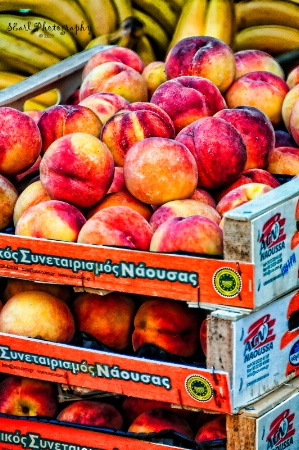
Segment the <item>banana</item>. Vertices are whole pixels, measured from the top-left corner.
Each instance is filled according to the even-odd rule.
[[[92,38],[92,35],[89,22],[85,13],[76,1],[77,0],[59,0],[59,4],[52,0],[0,0],[0,12],[7,12],[11,13],[13,11],[18,12],[21,10],[30,10],[30,14],[35,15],[39,15],[50,18],[53,21],[61,25],[64,29],[68,30],[79,44],[81,48],[84,48]]]
[[[117,17],[117,25],[120,26],[122,22],[128,18],[133,16],[133,9],[131,0],[112,0],[112,2],[116,11]]]
[[[4,89],[25,79],[27,77],[25,76],[14,72],[6,71],[0,71],[0,89]]]
[[[276,25],[262,25],[258,26],[246,28],[238,32],[235,37],[235,51],[238,51],[246,49],[253,49],[251,48],[262,50],[274,56],[293,50],[299,47],[299,30],[294,28]]]
[[[187,37],[204,35],[205,22],[204,22],[207,3],[207,0],[186,0],[185,4],[184,4],[169,46],[168,50],[172,47],[179,41]]]
[[[153,48],[149,39],[146,35],[142,35],[144,36],[141,36],[136,45],[134,49],[138,54],[142,60],[144,62],[145,66],[152,62],[157,61],[156,56]]]
[[[171,37],[175,29],[179,14],[171,1],[172,0],[132,0],[133,7],[137,7],[138,9],[142,10],[148,14],[161,25],[163,26]]]
[[[257,0],[255,1],[249,1],[237,3],[235,4],[236,26],[238,30],[259,25],[280,25],[299,29],[299,1],[298,4],[287,1],[277,0]]]
[[[144,25],[144,32],[150,39],[153,44],[155,49],[155,53],[164,57],[169,45],[170,39],[168,35],[162,26],[150,16],[146,13],[135,8],[133,8],[133,15],[139,19]]]
[[[61,59],[51,53],[47,52],[42,48],[33,44],[12,36],[8,33],[4,33],[0,30],[0,54],[3,59],[8,59],[9,65],[13,61],[15,65],[13,66],[22,70],[26,67],[28,72],[32,70],[37,70],[31,73],[35,73],[52,65],[58,63]]]
[[[103,35],[108,34],[116,30],[117,24],[117,17],[116,12],[113,5],[110,0],[78,0],[79,4],[85,13],[89,21],[93,34],[95,37]]]
[[[233,0],[209,0],[207,7],[206,14],[204,31],[204,35],[213,37],[221,40],[227,44],[227,45],[232,46],[233,42],[235,28],[234,9],[234,5]]]
[[[77,44],[73,37],[69,32],[64,30],[56,23],[48,19],[37,16],[26,16],[26,17],[10,14],[1,13],[0,16],[0,31],[7,33],[18,38],[42,47],[47,51],[54,54],[62,59],[67,58],[78,51]]]

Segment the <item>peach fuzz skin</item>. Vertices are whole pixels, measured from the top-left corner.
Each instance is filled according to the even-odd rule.
[[[186,218],[178,217],[174,217],[161,224],[154,233],[151,242],[150,251],[161,252],[179,252],[177,251],[196,253],[207,255],[222,255],[223,251],[223,235],[220,226],[210,219],[199,215],[194,215]],[[185,239],[187,235],[189,239]]]
[[[286,82],[291,90],[293,87],[299,83],[299,65],[297,65],[289,72],[286,78]]]
[[[224,109],[216,113],[214,117],[222,118],[230,123],[238,130],[242,137],[246,147],[247,161],[246,160],[245,170],[256,168],[264,169],[267,165],[271,151],[274,149],[275,143],[275,135],[273,126],[269,119],[260,109],[249,106],[240,106],[229,109]]]
[[[18,293],[9,299],[4,305],[0,313],[0,331],[6,333],[35,338],[53,342],[66,343],[71,342],[75,332],[75,325],[73,316],[69,308],[65,302],[46,292],[36,291],[27,291]]]
[[[47,381],[34,379],[15,375],[8,375],[4,380],[0,382],[0,413],[5,414],[25,417],[28,416],[42,416],[50,418],[55,418],[58,410],[57,392],[55,383]]]
[[[7,278],[5,288],[3,292],[3,302],[5,303],[10,298],[16,294],[26,291],[31,290],[48,292],[63,301],[69,303],[73,290],[71,286],[65,285],[38,282],[30,280],[25,279],[11,278]]]
[[[104,345],[112,349],[120,351],[126,349],[130,344],[135,312],[135,303],[130,295],[115,292],[102,296],[96,294],[88,293],[84,293],[77,296],[73,304],[73,311],[77,326],[79,331],[87,333]]]
[[[16,225],[19,219],[24,212],[29,208],[41,202],[51,200],[51,198],[46,191],[43,186],[40,180],[37,180],[26,187],[21,193],[18,197],[15,205],[13,217],[14,225]]]
[[[84,132],[88,129],[88,133],[99,138],[102,127],[102,123],[97,115],[88,107],[80,105],[55,105],[45,110],[38,122],[38,126],[42,137],[42,150],[41,152],[43,155],[50,145],[52,143],[59,138],[70,133],[79,132]]]
[[[165,62],[163,61],[154,61],[146,65],[142,73],[143,77],[145,78],[148,90],[148,96],[150,100],[152,96],[155,91],[163,82],[167,81],[166,77],[165,68]]]
[[[68,404],[61,410],[57,417],[58,421],[68,422],[77,424],[95,426],[117,430],[121,430],[123,426],[123,420],[121,415],[117,409],[113,405],[95,400],[79,400]]]
[[[0,174],[6,176],[13,176],[23,172],[33,165],[40,154],[42,146],[42,139],[36,122],[30,117],[24,113],[16,109],[9,107],[0,107],[0,138],[1,142],[0,159]]]
[[[5,229],[10,223],[13,219],[14,209],[18,198],[18,194],[17,190],[13,184],[4,176],[0,175],[0,208],[1,212],[0,219],[0,230]]]
[[[97,92],[99,93],[92,94],[82,100],[79,105],[87,107],[91,109],[99,118],[103,125],[106,123],[109,118],[119,110],[126,106],[130,103],[123,97],[117,94],[110,92]]]
[[[284,175],[288,175],[293,176],[298,175],[299,171],[299,148],[291,147],[283,146],[285,147],[276,147],[272,152],[268,164],[267,169],[271,174]]]
[[[58,139],[51,144],[44,155],[40,164],[40,179],[46,191],[53,199],[68,202],[79,208],[87,208],[92,206],[103,198],[107,192],[112,182],[114,174],[114,164],[112,155],[106,145],[97,138],[87,133],[82,133],[79,132],[66,135]]]
[[[283,102],[282,107],[282,117],[284,125],[288,132],[292,133],[290,129],[290,120],[291,116],[294,106],[299,98],[299,85],[295,85],[286,95]],[[297,112],[293,113],[297,116],[298,114],[298,106],[293,110]],[[297,107],[297,111],[296,110]]]
[[[195,158],[185,145],[172,139],[155,137],[150,137],[137,142],[130,148],[126,155],[124,165],[124,176],[126,187],[134,197],[147,204],[153,205],[162,204],[168,201],[178,199],[189,198],[193,193],[197,186],[198,175]]]
[[[82,213],[74,206],[65,202],[57,200],[49,200],[32,206],[24,211],[16,223],[15,232],[16,235],[65,241],[72,242],[76,242],[80,231],[86,220]]]
[[[270,120],[273,126],[277,126],[282,120],[282,105],[285,97],[289,90],[287,83],[278,76],[266,71],[254,71],[246,74],[235,80],[226,92],[224,97],[229,108],[233,108],[239,106],[252,106],[257,108],[264,112]]]
[[[256,49],[248,49],[246,50],[242,50],[234,53],[236,64],[236,72],[235,79],[239,78],[247,73],[255,71],[267,71],[272,73],[278,76],[284,80],[285,78],[285,73],[280,65],[273,56],[266,52]]]
[[[116,166],[114,172],[114,174],[112,182],[109,189],[108,188],[107,194],[108,194],[121,191],[126,190],[124,178],[123,173],[123,167],[120,167]]]
[[[226,103],[222,95],[216,85],[206,78],[191,75],[189,76],[180,76],[167,81],[161,84],[155,91],[151,98],[151,103],[155,104],[167,112],[172,120],[177,133],[186,126],[200,118],[213,115],[218,111],[226,107]]]
[[[196,161],[198,172],[198,187],[205,189],[216,189],[232,183],[241,175],[245,168],[247,160],[246,146],[241,135],[235,127],[225,120],[217,117],[206,117],[197,120],[186,127],[176,136],[176,140],[184,145],[190,150]]]
[[[106,62],[95,67],[87,74],[82,83],[80,88],[79,97],[80,102],[88,96],[97,92],[112,92],[122,96],[129,102],[142,101],[148,101],[148,94],[146,81],[142,75],[134,69],[122,63],[114,62]]]
[[[293,107],[292,107],[289,119],[289,129],[290,133],[297,145],[299,145],[299,97],[294,103]]]
[[[200,188],[197,187],[194,192],[190,198],[196,200],[201,201],[208,204],[209,205],[214,208],[216,208],[216,203],[212,195],[204,189]]]
[[[207,36],[195,36],[182,39],[171,48],[167,55],[165,62],[166,79],[172,79],[179,76],[198,76],[206,78],[213,82],[219,89],[222,93],[226,91],[232,83],[235,77],[236,66],[234,54],[230,47],[222,41],[213,37]]]
[[[78,236],[78,243],[99,245],[116,246],[139,249],[140,250],[148,250],[152,236],[152,231],[151,227],[145,218],[137,211],[127,206],[111,206],[97,212],[90,218],[86,222],[81,229]]]

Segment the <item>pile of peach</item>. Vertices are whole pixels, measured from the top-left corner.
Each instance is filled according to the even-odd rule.
[[[273,57],[259,50],[248,50],[235,53],[223,42],[214,38],[198,36],[182,40],[171,49],[165,60],[152,63],[145,67],[139,56],[130,49],[115,47],[97,53],[87,63],[82,74],[82,83],[68,104],[53,106],[41,112],[33,111],[24,113],[9,107],[0,107],[0,208],[0,231],[12,224],[17,235],[97,245],[110,245],[157,252],[171,252],[182,251],[202,254],[223,255],[223,215],[229,210],[280,185],[275,175],[296,176],[299,172],[299,74],[299,66],[286,75]]]
[[[103,400],[78,398],[78,400],[59,403],[57,397],[58,392],[56,383],[12,375],[7,375],[0,383],[0,413],[25,417],[30,417],[56,419],[58,423],[64,424],[66,422],[87,426],[98,427],[101,432],[104,428],[108,431],[128,431],[127,437],[131,437],[138,433],[148,434],[163,431],[172,431],[196,443],[219,440],[225,440],[226,436],[225,415],[217,414],[210,414],[203,412],[193,412],[183,409],[173,409],[167,402],[128,397],[119,398],[107,395]]]

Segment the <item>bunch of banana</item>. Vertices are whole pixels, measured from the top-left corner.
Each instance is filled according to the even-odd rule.
[[[248,0],[235,4],[236,31],[235,40],[235,51],[246,49],[253,48],[265,51],[275,56],[294,50],[299,47],[299,0]]]

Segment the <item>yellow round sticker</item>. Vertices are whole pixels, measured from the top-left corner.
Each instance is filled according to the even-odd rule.
[[[241,290],[242,286],[242,281],[240,275],[234,270],[230,268],[221,268],[214,273],[213,280],[214,289],[223,297],[227,297],[231,298],[237,296]]]
[[[205,378],[199,375],[191,375],[186,379],[185,386],[187,391],[190,396],[195,399],[199,401],[206,402],[211,399],[213,395],[213,391],[212,386],[209,381]]]

